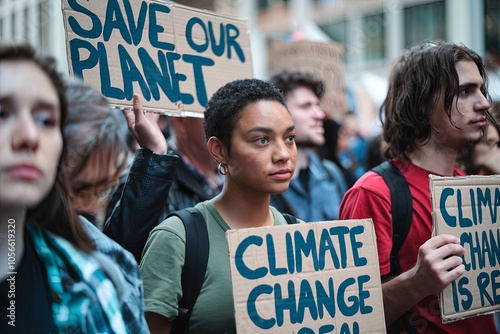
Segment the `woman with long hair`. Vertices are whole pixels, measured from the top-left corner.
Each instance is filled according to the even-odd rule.
[[[0,268],[0,302],[2,310],[1,333],[45,333],[78,332],[127,333],[127,327],[120,309],[120,278],[108,274],[116,272],[112,262],[104,259],[81,223],[71,204],[66,166],[66,147],[63,131],[68,112],[62,81],[56,70],[54,60],[37,57],[33,49],[27,46],[0,46]]]

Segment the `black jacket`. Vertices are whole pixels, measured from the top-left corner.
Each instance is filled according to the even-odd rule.
[[[116,241],[133,254],[139,264],[144,246],[151,230],[164,220],[168,213],[181,209],[194,206],[198,203],[212,198],[219,193],[220,189],[214,191],[205,186],[206,182],[202,176],[187,165],[172,150],[165,155],[158,155],[147,149],[140,148],[137,152],[121,196],[111,215],[107,220],[104,227],[104,233]]]

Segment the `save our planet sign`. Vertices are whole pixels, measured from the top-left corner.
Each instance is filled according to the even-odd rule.
[[[173,115],[202,117],[207,101],[215,91],[226,83],[233,80],[253,77],[250,49],[246,20],[200,10],[170,2],[155,0],[62,0],[62,5],[66,36],[67,55],[70,74],[79,77],[100,91],[110,103],[120,107],[131,106],[134,91],[141,95],[144,109]]]

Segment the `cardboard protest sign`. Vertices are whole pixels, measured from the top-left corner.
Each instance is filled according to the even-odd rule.
[[[70,74],[75,76],[82,77],[85,82],[95,87],[113,104],[120,107],[131,106],[133,93],[136,92],[143,96],[143,106],[145,110],[167,113],[173,115],[202,117],[207,101],[215,91],[226,83],[233,80],[253,77],[249,40],[246,21],[184,6],[171,2],[155,0],[62,0],[62,5],[66,35],[66,43]]]
[[[344,72],[343,53],[341,45],[333,42],[327,43],[311,42],[307,41],[293,42],[286,42],[279,40],[275,40],[270,43],[269,64],[270,71],[291,70],[303,70],[314,74],[323,79],[325,83],[325,93],[321,102],[322,107],[329,117],[333,117],[343,115],[347,110],[347,103],[344,86]]]
[[[382,300],[382,294],[374,229],[371,219],[358,220],[335,221],[233,230],[225,232],[228,244],[236,317],[237,333],[297,333],[302,334],[325,333],[386,333]]]
[[[446,234],[454,235],[460,238],[465,253],[462,257],[466,270],[465,274],[450,284],[440,295],[441,316],[444,323],[476,315],[500,310],[500,222],[498,216],[500,212],[500,176],[437,177],[430,175],[430,184],[434,230],[433,235]]]

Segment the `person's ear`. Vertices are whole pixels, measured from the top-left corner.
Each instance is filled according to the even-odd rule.
[[[227,166],[227,149],[223,143],[216,137],[213,136],[208,140],[207,145],[209,150],[212,156],[215,160],[216,162],[221,164],[225,166],[226,164]]]

